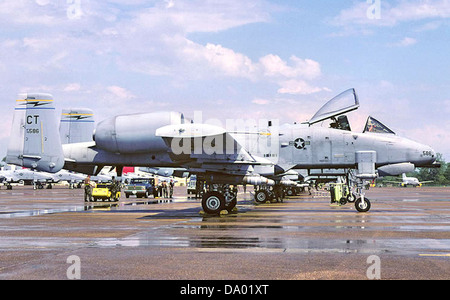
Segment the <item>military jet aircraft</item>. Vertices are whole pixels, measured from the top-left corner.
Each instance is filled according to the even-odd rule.
[[[399,185],[403,187],[408,187],[406,186],[410,185],[414,187],[420,187],[424,184],[428,183],[432,183],[434,181],[426,181],[420,182],[417,178],[413,177],[407,177],[405,173],[403,173],[402,176],[402,181],[386,181],[384,182],[394,183]]]
[[[67,181],[71,188],[77,183],[81,183],[87,175],[70,172],[65,170],[62,170],[54,174],[51,173],[35,171],[27,169],[20,169],[18,170],[8,170],[0,171],[0,181],[2,181],[6,184],[8,189],[12,189],[12,183],[30,182],[33,183],[34,187],[39,189],[43,188],[43,184],[48,184],[48,187],[51,188],[51,184],[56,183],[63,181]]]
[[[20,169],[16,170],[10,170],[0,171],[0,179],[7,187],[7,189],[12,189],[12,183],[23,183],[28,182],[32,183],[35,189],[37,188],[42,189],[44,184],[53,182],[53,178],[51,174],[48,174],[27,169]]]
[[[355,110],[359,107],[359,101],[354,89],[350,89],[329,101],[307,123],[279,125],[278,120],[267,120],[263,123],[226,129],[222,126],[190,122],[179,112],[157,112],[115,116],[99,123],[94,132],[93,141],[61,145],[60,134],[55,130],[57,121],[52,95],[47,94],[26,94],[21,96],[16,104],[7,156],[8,163],[54,173],[63,168],[89,174],[96,174],[105,166],[116,166],[119,171],[124,166],[183,168],[202,177],[208,183],[234,185],[238,184],[271,185],[281,184],[283,175],[291,169],[309,169],[332,168],[355,169],[355,177],[358,181],[376,178],[376,168],[408,162],[418,167],[429,166],[437,160],[434,150],[428,146],[391,134],[382,134],[371,132],[358,133],[351,130],[345,113]],[[211,190],[203,195],[202,206],[206,213],[218,213],[224,209],[231,210],[236,204],[235,197],[228,197],[230,190]],[[370,208],[370,203],[361,191],[354,207],[363,213]],[[312,126],[329,119],[333,120],[329,127]],[[266,192],[262,189],[255,195],[257,199]]]
[[[75,186],[76,185],[81,186],[81,184],[87,176],[87,175],[82,174],[68,171],[64,169],[54,174],[46,173],[46,174],[51,176],[54,184],[55,183],[65,181],[69,184],[69,188],[74,188]]]

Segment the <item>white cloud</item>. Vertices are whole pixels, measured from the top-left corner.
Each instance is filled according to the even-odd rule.
[[[323,91],[329,91],[329,89],[328,88],[324,88],[316,87],[312,86],[305,81],[303,80],[288,80],[280,83],[281,87],[278,91],[278,93],[282,94],[303,95],[307,95],[317,93]]]
[[[120,99],[129,99],[136,98],[136,96],[126,89],[122,87],[116,86],[110,86],[106,88],[112,95]]]
[[[207,44],[203,49],[204,58],[208,64],[214,68],[219,70],[225,74],[225,75],[232,76],[248,78],[252,77],[255,70],[255,67],[250,59],[246,56],[229,49],[222,47],[221,45]]]
[[[393,46],[402,47],[406,47],[414,45],[417,43],[417,40],[413,38],[407,37],[404,38],[398,42],[394,44],[393,45]]]
[[[254,104],[261,105],[266,105],[270,103],[270,101],[266,99],[256,99],[252,100],[253,105]]]
[[[271,8],[266,2],[258,0],[237,1],[233,0],[213,0],[209,1],[197,0],[187,0],[167,1],[158,1],[156,6],[141,10],[135,17],[136,23],[145,28],[160,28],[168,25],[186,33],[199,32],[216,32],[226,30],[235,27],[253,23],[269,21],[270,17],[269,12]]]
[[[78,83],[72,83],[70,84],[69,84],[65,87],[64,87],[63,91],[66,92],[72,92],[79,91],[81,89],[81,85]]]
[[[79,20],[74,21],[66,16],[67,4],[43,1],[33,2],[8,0],[0,5],[12,14],[6,17],[11,24],[21,24],[23,19],[32,18],[35,10],[39,13],[39,18],[43,17],[49,20],[35,25],[42,28],[17,40],[10,39],[4,42],[8,44],[8,55],[22,58],[16,61],[16,67],[21,67],[24,71],[41,72],[45,70],[64,70],[72,72],[84,72],[83,66],[95,66],[101,64],[112,64],[120,70],[141,73],[154,76],[171,76],[179,80],[208,79],[212,77],[222,77],[243,78],[253,81],[276,83],[280,85],[282,94],[294,91],[292,87],[286,88],[286,80],[301,80],[302,92],[311,92],[321,90],[310,86],[305,81],[316,79],[321,76],[320,64],[312,59],[302,59],[294,55],[285,60],[275,54],[269,54],[253,62],[248,56],[218,44],[208,43],[204,45],[196,43],[188,38],[188,33],[221,31],[251,23],[266,22],[270,19],[269,11],[275,6],[262,0],[239,1],[235,0],[182,0],[170,1],[158,0],[150,7],[141,0],[135,0],[130,4],[132,9],[125,14],[107,3],[101,2],[84,1],[80,3],[83,14]],[[117,6],[124,1],[112,0]],[[115,89],[116,96],[125,95]],[[0,63],[7,65],[0,58]],[[21,10],[25,13],[19,16]]]
[[[301,59],[295,56],[291,56],[292,67],[290,66],[277,55],[270,54],[263,57],[259,60],[264,75],[271,77],[276,77],[280,76],[288,78],[303,77],[301,78],[312,79],[319,77],[321,74],[320,64],[317,62],[310,59]]]

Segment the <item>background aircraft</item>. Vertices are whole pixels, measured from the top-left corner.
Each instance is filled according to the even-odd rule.
[[[33,184],[35,188],[43,188],[44,184],[47,184],[49,188],[51,188],[51,184],[60,182],[65,181],[69,183],[69,187],[72,188],[76,184],[82,183],[86,175],[71,172],[64,170],[62,170],[54,174],[43,172],[35,171],[26,169],[14,170],[8,170],[0,171],[0,180],[7,185],[8,189],[12,189],[11,183],[24,183],[29,182]]]
[[[52,183],[57,183],[63,181],[65,181],[69,183],[69,187],[72,188],[76,187],[76,186],[80,187],[87,175],[68,171],[66,170],[62,170],[54,174],[46,173],[52,177]]]
[[[401,186],[406,187],[409,185],[411,185],[415,187],[419,187],[427,183],[431,183],[434,181],[426,181],[420,182],[417,178],[411,177],[407,177],[405,173],[403,173],[402,176],[402,181],[384,181],[386,182],[399,184]]]
[[[22,183],[29,182],[33,184],[34,188],[43,188],[43,184],[49,183],[53,182],[53,176],[42,172],[33,171],[28,169],[21,169],[17,170],[10,170],[0,171],[0,179],[7,185],[7,189],[12,189],[12,183]]]
[[[218,213],[224,209],[230,210],[236,205],[235,196],[228,197],[232,192],[227,185],[246,184],[277,187],[283,184],[283,176],[292,169],[317,169],[324,168],[354,170],[353,178],[358,184],[357,194],[361,197],[354,203],[357,211],[368,211],[371,203],[365,198],[361,188],[364,179],[373,179],[377,177],[376,168],[408,162],[418,167],[429,166],[436,161],[435,151],[429,147],[398,136],[392,133],[366,132],[362,133],[352,132],[345,113],[358,109],[359,103],[355,90],[351,89],[328,101],[307,123],[279,125],[276,120],[266,120],[250,125],[235,124],[234,128],[224,128],[220,126],[188,122],[180,112],[158,112],[116,116],[100,122],[96,127],[92,141],[61,145],[60,134],[55,130],[57,121],[52,96],[47,94],[26,94],[21,96],[16,105],[6,162],[56,174],[62,168],[88,174],[96,174],[105,166],[115,166],[119,177],[124,166],[184,168],[201,178],[209,184],[222,184],[221,188],[204,193],[202,206],[206,213]],[[256,200],[267,195],[267,188],[261,188],[255,195]],[[312,126],[331,119],[330,127]]]

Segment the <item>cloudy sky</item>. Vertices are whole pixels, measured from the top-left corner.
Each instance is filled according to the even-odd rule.
[[[43,92],[53,94],[58,109],[73,107],[88,107],[94,109],[97,122],[114,114],[175,110],[192,117],[196,111],[201,111],[204,119],[213,118],[219,119],[270,118],[289,123],[307,121],[328,99],[349,88],[356,88],[362,107],[350,115],[354,131],[362,131],[367,115],[372,115],[401,135],[430,145],[450,162],[450,0],[350,0],[346,1],[324,0],[113,0],[102,1],[86,0],[0,0],[0,107],[2,114],[0,121],[0,156],[5,156],[16,96],[23,92]]]

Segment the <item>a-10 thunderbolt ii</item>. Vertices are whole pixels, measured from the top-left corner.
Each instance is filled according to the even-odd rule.
[[[58,122],[52,96],[48,94],[23,94],[16,104],[7,156],[8,163],[56,174],[62,168],[88,174],[96,174],[105,166],[115,166],[119,170],[124,166],[183,168],[205,180],[209,184],[234,185],[238,184],[269,185],[283,184],[282,175],[295,169],[337,169],[354,170],[356,180],[360,183],[365,179],[372,179],[377,176],[376,169],[381,167],[397,169],[401,174],[404,163],[418,167],[432,166],[436,159],[435,151],[428,146],[377,129],[381,124],[373,124],[363,133],[353,132],[344,114],[358,108],[359,102],[355,90],[351,89],[328,101],[307,123],[279,125],[277,120],[240,124],[227,127],[193,122],[184,118],[183,114],[175,112],[156,112],[117,116],[104,120],[96,126],[92,141],[61,145],[57,127]],[[202,206],[206,213],[218,213],[225,209],[231,210],[236,204],[236,197],[230,196],[230,190],[210,190],[203,195]],[[355,206],[358,211],[367,211],[371,205],[359,187]],[[333,122],[330,127],[312,126],[329,119]],[[261,188],[254,197],[264,196],[265,190]]]

